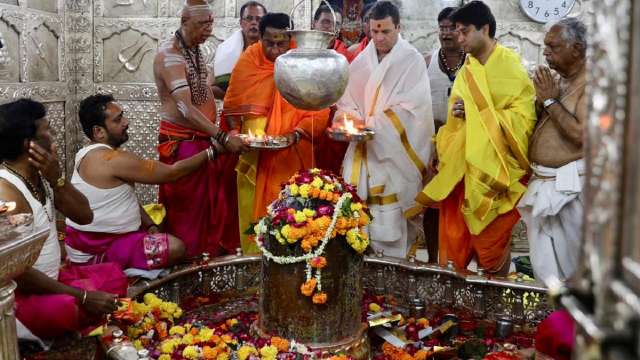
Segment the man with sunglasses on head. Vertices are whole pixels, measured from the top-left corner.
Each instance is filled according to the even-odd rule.
[[[228,86],[232,71],[242,52],[255,43],[260,40],[259,23],[263,16],[267,14],[267,10],[264,5],[256,1],[249,1],[240,7],[240,23],[241,29],[237,30],[228,38],[217,47],[214,59],[213,71],[215,75],[214,86],[212,87],[214,95],[217,99],[223,99]]]

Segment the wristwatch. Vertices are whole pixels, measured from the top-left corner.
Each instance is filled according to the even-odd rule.
[[[553,98],[551,98],[544,100],[543,105],[543,107],[546,109],[552,105],[559,102],[557,100]]]
[[[64,176],[61,176],[61,177],[57,179],[56,184],[55,183],[56,188],[61,188],[65,186],[66,181]]]

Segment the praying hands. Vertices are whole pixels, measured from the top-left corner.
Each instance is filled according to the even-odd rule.
[[[536,92],[536,100],[539,104],[543,104],[545,100],[552,99],[559,99],[560,95],[560,89],[559,84],[555,81],[550,69],[546,66],[539,66],[534,73],[533,80]]]

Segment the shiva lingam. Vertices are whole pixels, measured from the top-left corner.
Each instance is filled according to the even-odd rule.
[[[304,110],[319,110],[324,109],[332,105],[341,97],[345,90],[348,82],[348,69],[349,65],[345,57],[328,48],[331,42],[335,37],[335,33],[313,30],[292,30],[287,32],[295,39],[297,47],[278,57],[275,63],[275,72],[274,76],[277,89],[286,100],[295,107]],[[293,29],[293,14],[298,6],[305,1],[301,0],[293,9],[290,15],[290,28]],[[323,0],[329,7],[334,18],[334,25],[336,19],[335,14],[328,2]]]
[[[48,228],[36,232],[32,232],[32,216],[27,214],[6,215],[15,208],[15,203],[0,201],[0,335],[0,359],[15,360],[20,358],[17,344],[16,321],[14,309],[14,291],[17,285],[12,280],[21,274],[29,267],[34,264],[49,233]]]
[[[284,136],[272,136],[265,134],[255,134],[249,129],[248,134],[238,134],[248,146],[253,149],[272,150],[282,149],[287,147],[291,145],[287,138]]]
[[[346,112],[343,116],[343,120],[341,124],[336,124],[332,127],[327,129],[327,133],[330,138],[337,141],[350,142],[362,142],[372,140],[375,134],[374,130],[361,126],[354,125],[354,121],[348,118]]]

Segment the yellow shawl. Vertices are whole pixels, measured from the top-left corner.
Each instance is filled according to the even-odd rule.
[[[474,58],[468,56],[455,81],[449,101],[448,120],[436,135],[436,146],[439,159],[439,172],[418,195],[416,200],[426,206],[445,199],[460,181],[464,179],[465,193],[464,217],[471,234],[478,234],[499,215],[512,210],[527,188],[519,181],[530,170],[527,157],[529,139],[536,122],[534,87],[517,53],[498,44],[484,66]],[[451,107],[458,98],[464,99],[466,121],[452,116]]]

